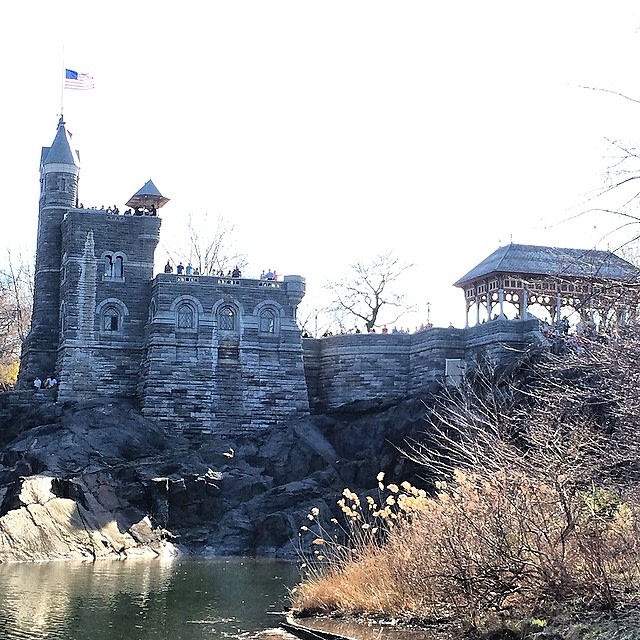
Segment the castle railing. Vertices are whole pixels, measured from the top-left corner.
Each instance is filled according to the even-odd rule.
[[[161,273],[156,276],[160,282],[193,283],[204,283],[235,287],[266,288],[287,289],[286,275],[284,280],[265,280],[237,277],[195,274],[188,275],[184,274]]]

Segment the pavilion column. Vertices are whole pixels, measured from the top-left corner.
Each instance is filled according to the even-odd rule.
[[[561,319],[561,292],[557,292],[556,299],[556,314],[555,324],[559,326]]]
[[[487,317],[487,321],[491,321],[491,294],[489,290],[489,284],[488,280],[484,280],[485,289],[486,307]]]
[[[480,325],[480,299],[477,295],[476,298],[476,325]]]
[[[521,298],[521,320],[524,321],[526,316],[528,318],[528,294],[527,289],[523,287]]]
[[[623,295],[621,308],[618,317],[618,327],[622,327],[626,326],[629,312],[629,307],[627,301],[627,296]]]
[[[499,308],[499,312],[498,316],[500,319],[504,318],[504,289],[500,286],[498,293]]]

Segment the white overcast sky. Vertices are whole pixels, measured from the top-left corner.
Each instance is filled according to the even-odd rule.
[[[510,242],[584,248],[615,248],[606,233],[618,223],[609,216],[587,214],[562,222],[588,208],[587,198],[602,187],[612,151],[605,138],[618,139],[633,147],[640,139],[640,104],[585,86],[615,91],[640,99],[640,3],[628,1],[476,1],[279,0],[55,2],[33,0],[0,8],[0,57],[5,83],[0,108],[3,125],[0,166],[3,206],[2,246],[32,253],[37,221],[39,153],[53,141],[61,102],[60,79],[63,66],[95,75],[96,90],[64,92],[64,116],[82,158],[79,199],[86,204],[122,204],[150,178],[171,201],[162,209],[163,231],[157,262],[162,265],[190,215],[220,216],[235,224],[237,247],[249,257],[248,276],[267,268],[307,277],[308,302],[320,297],[324,283],[357,262],[387,250],[415,265],[408,286],[420,313],[405,322],[412,327],[424,320],[428,301],[434,324],[464,326],[464,295],[451,284],[502,244]]]

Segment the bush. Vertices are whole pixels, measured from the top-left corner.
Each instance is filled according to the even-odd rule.
[[[342,501],[349,541],[339,542],[339,532],[321,524],[312,512],[312,526],[305,526],[303,534],[312,535],[318,548],[305,568],[305,578],[293,593],[293,610],[298,613],[371,614],[428,621],[454,619],[477,625],[490,614],[522,618],[550,612],[566,606],[610,609],[628,600],[637,585],[639,567],[637,509],[609,494],[582,493],[568,506],[559,487],[529,478],[517,470],[478,474],[458,470],[449,484],[439,483],[437,493],[431,497],[409,485],[388,485],[383,505],[369,498],[361,509],[359,498],[347,490]]]
[[[425,620],[458,620],[477,627],[491,619],[523,619],[570,610],[614,610],[635,602],[640,584],[639,516],[637,460],[639,339],[630,333],[623,342],[590,345],[579,354],[570,353],[560,358],[545,354],[527,354],[518,367],[507,372],[478,368],[462,387],[448,391],[428,415],[429,431],[423,442],[408,444],[406,453],[439,479],[428,492],[409,485],[380,484],[376,497],[358,496],[346,489],[339,504],[346,521],[323,524],[316,512],[310,513],[300,536],[313,536],[315,552],[306,556],[302,583],[292,592],[292,609],[296,613],[368,614]]]

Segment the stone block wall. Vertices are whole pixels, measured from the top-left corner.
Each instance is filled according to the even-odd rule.
[[[537,318],[523,321],[517,320],[495,320],[466,329],[465,344],[465,359],[469,362],[487,360],[494,363],[504,363],[518,357],[522,350],[539,343],[541,339],[540,326],[540,321]]]
[[[354,402],[362,402],[378,400],[389,401],[398,400],[406,393],[409,382],[409,355],[411,334],[369,334],[363,333],[332,336],[327,338],[303,340],[306,379],[312,412],[320,413]]]
[[[487,324],[465,329],[447,328],[433,328],[411,334],[348,334],[319,339],[304,339],[303,344],[306,381],[309,395],[311,413],[324,413],[352,403],[365,402],[392,403],[408,396],[424,393],[432,382],[445,382],[445,360],[458,359],[468,365],[476,361],[489,359],[495,363],[516,358],[521,350],[536,342],[539,336],[537,320],[523,322],[519,321],[497,320]]]
[[[160,219],[152,216],[128,216],[108,214],[103,211],[75,209],[68,211],[62,223],[61,311],[62,326],[58,356],[59,394],[62,399],[92,397],[96,394],[135,397],[137,391],[141,357],[144,350],[145,330],[149,313],[150,283],[153,276],[153,256],[159,237]],[[115,317],[112,325],[109,313]]]
[[[304,279],[290,275],[278,282],[205,276],[180,276],[172,274],[158,274],[151,285],[151,318],[147,327],[146,350],[143,360],[138,393],[142,400],[143,414],[192,435],[205,435],[214,431],[232,434],[269,428],[289,419],[308,415],[309,409],[304,373],[300,333],[295,320],[296,307],[304,294]]]

